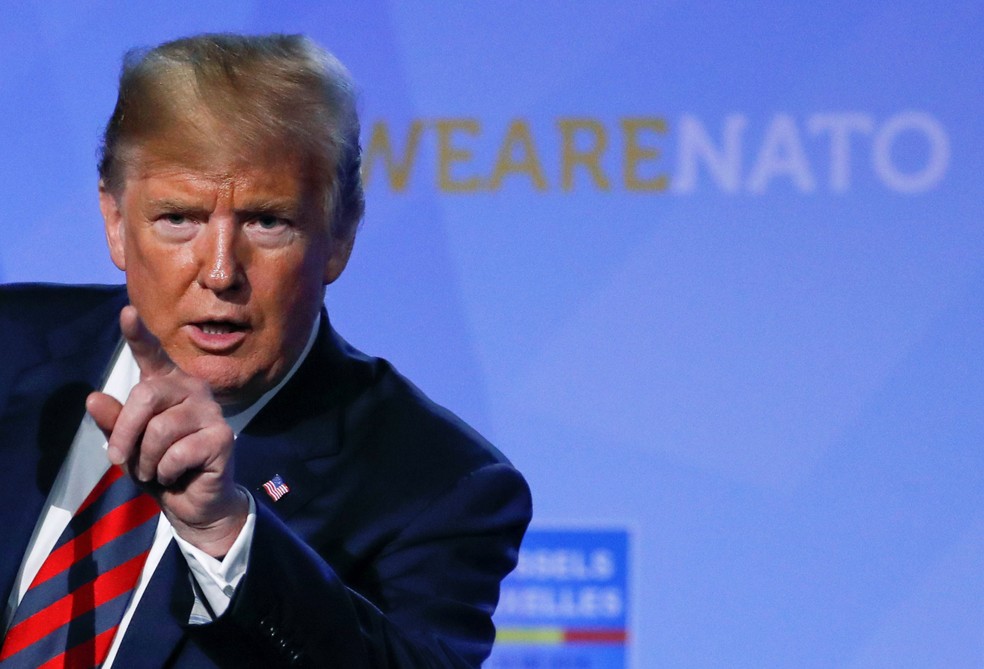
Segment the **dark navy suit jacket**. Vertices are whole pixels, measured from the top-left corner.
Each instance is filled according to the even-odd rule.
[[[474,667],[488,655],[495,634],[491,621],[501,578],[512,569],[531,511],[529,491],[521,476],[500,453],[454,416],[432,403],[385,361],[363,355],[339,339],[323,317],[316,344],[295,375],[239,435],[235,448],[236,479],[257,499],[257,521],[248,570],[227,612],[212,624],[192,627],[187,622],[193,598],[187,566],[173,542],[149,584],[123,641],[115,665],[121,669],[148,667],[205,667],[302,666],[353,669],[361,667]],[[0,287],[0,596],[5,602],[45,499],[84,413],[84,396],[99,384],[119,339],[118,314],[127,299],[122,287],[23,286]],[[290,492],[274,503],[261,487],[277,473],[289,484]]]

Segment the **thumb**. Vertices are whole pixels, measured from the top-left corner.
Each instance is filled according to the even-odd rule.
[[[85,404],[87,410],[97,425],[108,439],[112,432],[122,409],[122,404],[115,398],[105,393],[96,391],[89,394]]]
[[[175,366],[161,346],[159,341],[147,328],[140,317],[135,307],[128,305],[121,310],[120,317],[121,331],[140,369],[142,378],[162,376],[173,370]]]

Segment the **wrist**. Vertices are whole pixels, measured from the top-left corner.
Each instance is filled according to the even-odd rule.
[[[175,532],[182,539],[212,557],[221,560],[229,551],[244,527],[250,507],[248,494],[242,488],[236,487],[234,500],[229,503],[229,512],[210,522],[198,524],[189,524],[165,512]]]

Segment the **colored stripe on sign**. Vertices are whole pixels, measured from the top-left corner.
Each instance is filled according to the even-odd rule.
[[[591,628],[565,629],[558,627],[504,627],[497,630],[496,642],[501,644],[534,645],[596,644],[617,645],[626,644],[628,636],[625,629]]]
[[[560,628],[536,627],[525,627],[515,628],[501,628],[497,630],[496,643],[525,644],[550,645],[558,645],[564,643],[564,630]]]
[[[565,631],[565,643],[624,644],[627,640],[627,631],[619,629],[570,629]]]

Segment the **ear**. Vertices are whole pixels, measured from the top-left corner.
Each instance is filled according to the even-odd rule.
[[[341,274],[345,268],[351,254],[355,238],[354,230],[348,237],[344,239],[332,238],[332,245],[330,255],[326,264],[323,280],[325,286],[335,281]]]
[[[123,217],[117,197],[109,191],[104,181],[100,179],[99,186],[99,203],[104,222],[105,232],[110,255],[113,262],[119,269],[125,271],[126,267],[125,256],[125,229]]]

